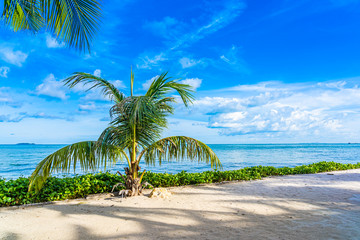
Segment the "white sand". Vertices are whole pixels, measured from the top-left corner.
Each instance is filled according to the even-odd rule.
[[[167,239],[171,238],[186,239],[360,239],[360,170],[350,170],[337,172],[318,174],[266,178],[265,180],[173,188],[169,189],[174,193],[168,200],[158,199],[150,199],[144,196],[122,199],[109,195],[95,195],[88,198],[60,202],[50,205],[45,205],[33,207],[0,208],[0,238],[5,239]]]

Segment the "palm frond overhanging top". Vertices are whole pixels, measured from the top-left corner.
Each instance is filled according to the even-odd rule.
[[[91,44],[97,31],[101,16],[101,10],[99,1],[93,0],[4,0],[4,8],[2,14],[2,19],[6,25],[15,31],[26,30],[36,33],[43,27],[58,39],[66,43],[69,47],[73,47],[81,51],[90,50]]]

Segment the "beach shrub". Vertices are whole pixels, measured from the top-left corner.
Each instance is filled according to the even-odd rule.
[[[0,206],[8,206],[61,200],[79,198],[90,194],[101,193],[107,193],[111,191],[114,184],[124,181],[119,175],[108,173],[103,173],[80,175],[73,177],[67,177],[61,178],[51,177],[47,179],[45,184],[39,193],[32,192],[28,192],[29,179],[22,177],[15,180],[7,180],[0,178]],[[319,162],[313,164],[298,166],[292,168],[288,167],[277,168],[270,166],[263,166],[247,167],[239,170],[223,171],[207,171],[199,173],[189,173],[185,171],[176,174],[147,172],[144,176],[144,179],[155,187],[162,187],[179,186],[195,184],[212,183],[227,181],[261,179],[262,177],[288,175],[295,174],[306,174],[360,168],[360,162],[356,164],[344,164],[333,162]]]

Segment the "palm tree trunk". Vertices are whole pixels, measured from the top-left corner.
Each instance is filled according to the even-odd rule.
[[[130,160],[129,162],[128,160],[129,166],[129,167],[124,168],[125,170],[126,178],[123,178],[125,182],[125,187],[127,191],[127,195],[130,196],[134,196],[141,195],[142,189],[142,183],[141,185],[142,176],[140,177],[138,176],[138,172],[140,169],[136,156],[137,154],[136,131],[136,128],[134,125],[133,134],[132,148],[129,148]]]
[[[136,154],[136,125],[134,125],[133,135],[133,139],[132,154],[132,163],[131,161],[132,165],[133,173],[133,178],[136,179],[138,174],[136,173],[138,173],[137,169]]]
[[[138,166],[134,165],[132,166],[134,166],[130,172],[129,168],[125,168],[126,178],[124,179],[125,183],[125,187],[127,191],[128,189],[128,196],[136,196],[141,195],[142,191],[141,177],[132,177],[134,176],[134,172],[136,172],[136,176],[140,168]]]

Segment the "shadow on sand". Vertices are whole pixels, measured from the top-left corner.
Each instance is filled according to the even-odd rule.
[[[326,175],[326,184],[298,185],[283,186],[277,181],[270,183],[266,181],[255,181],[244,184],[235,183],[200,186],[196,187],[198,191],[178,190],[171,200],[176,202],[179,196],[183,199],[196,199],[192,202],[188,200],[180,204],[170,205],[163,200],[152,200],[145,197],[138,197],[142,201],[158,201],[150,207],[143,207],[136,203],[132,206],[124,203],[130,199],[122,201],[117,197],[103,199],[105,203],[99,204],[95,201],[77,203],[46,205],[41,207],[56,212],[67,219],[75,216],[79,218],[78,222],[72,224],[75,239],[217,239],[360,239],[360,202],[350,201],[349,197],[359,193],[349,188],[341,188],[331,185],[332,181],[339,181],[339,175]],[[107,223],[108,230],[106,235],[99,235],[85,220],[95,215]],[[6,239],[17,239],[17,234],[8,232],[4,235]],[[195,205],[194,210],[190,208],[191,204]],[[204,209],[198,209],[202,204]]]

